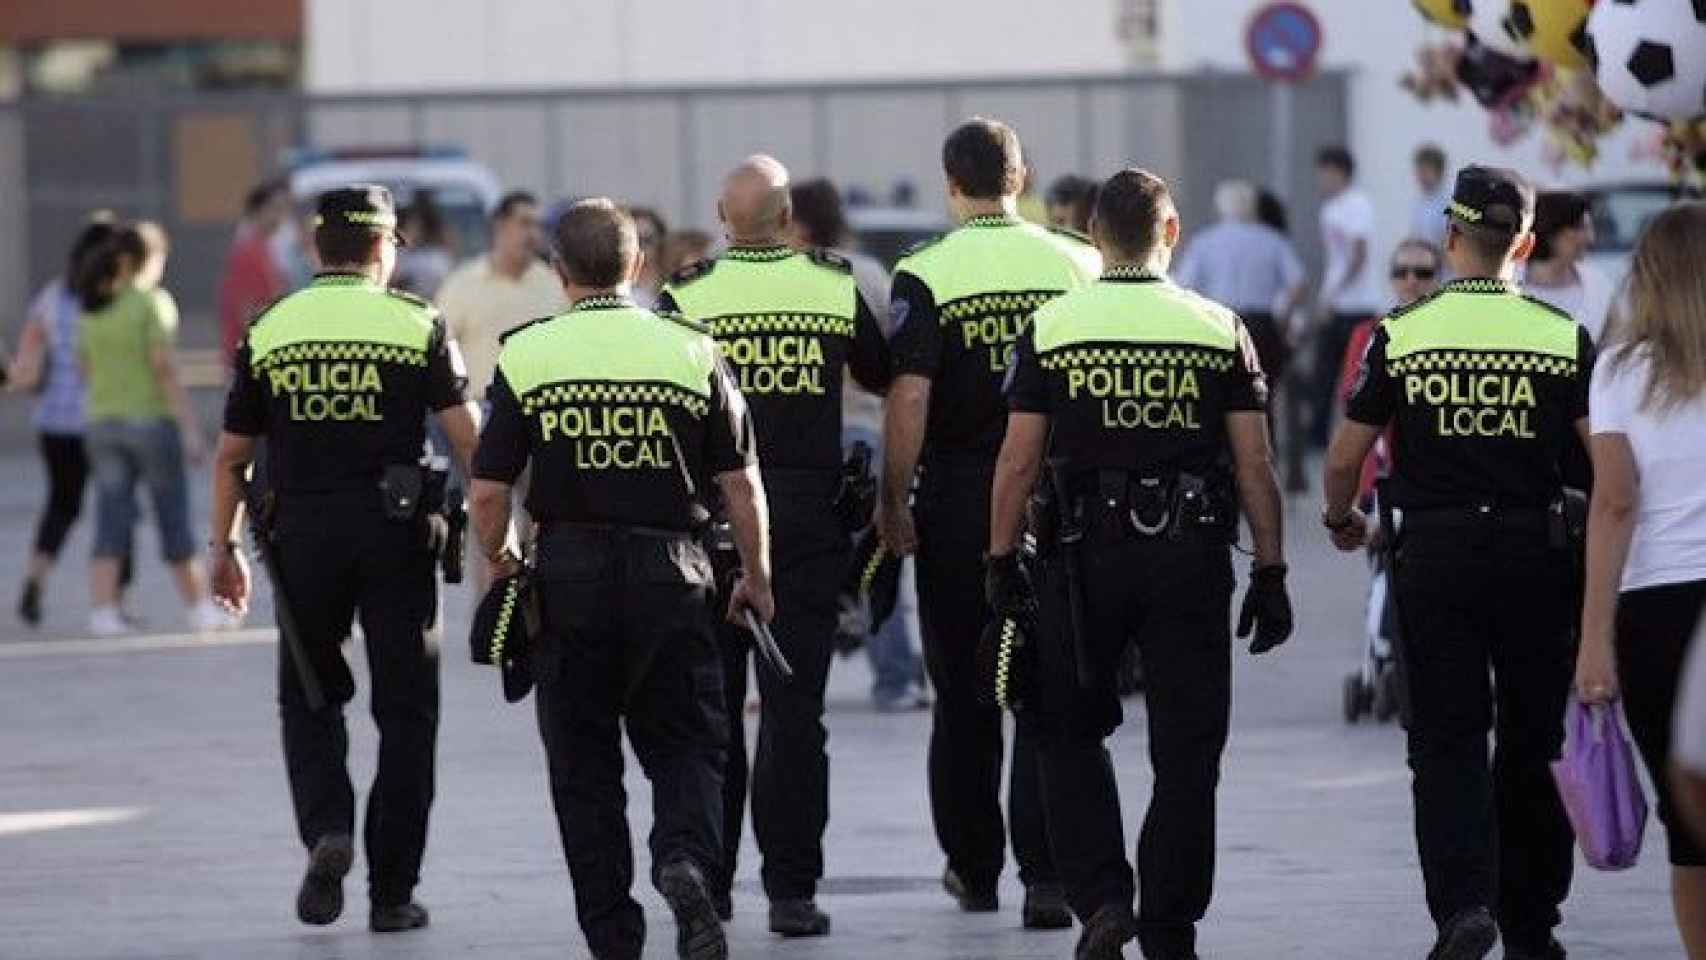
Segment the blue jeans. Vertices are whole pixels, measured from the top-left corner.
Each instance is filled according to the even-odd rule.
[[[894,613],[877,633],[867,638],[866,649],[873,675],[872,698],[880,704],[894,704],[908,695],[920,681],[922,667],[918,646],[919,627],[917,612],[917,597],[914,565],[909,559],[904,565],[897,605]],[[844,430],[844,447],[862,441],[872,447],[876,459],[872,468],[881,473],[882,438],[866,426],[850,424]]]
[[[177,427],[170,419],[92,420],[87,427],[86,443],[95,489],[97,511],[94,551],[96,558],[115,559],[130,556],[137,513],[134,496],[138,481],[148,488],[165,561],[174,565],[191,559],[196,551],[189,521],[189,499],[183,449]]]

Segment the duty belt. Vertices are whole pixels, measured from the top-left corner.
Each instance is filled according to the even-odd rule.
[[[1106,543],[1132,539],[1180,539],[1186,534],[1230,537],[1237,528],[1229,484],[1217,484],[1199,475],[1186,472],[1148,475],[1129,471],[1103,469],[1089,474],[1076,488],[1066,507],[1095,542]]]
[[[603,524],[575,521],[551,521],[541,524],[541,540],[560,534],[567,536],[585,535],[591,538],[615,540],[632,537],[670,541],[684,541],[696,539],[691,531],[628,525]]]
[[[1460,536],[1469,535],[1489,536],[1503,534],[1519,534],[1546,538],[1550,546],[1559,549],[1567,548],[1572,542],[1571,525],[1565,509],[1565,499],[1561,496],[1548,507],[1503,507],[1491,504],[1399,510],[1398,530],[1402,536],[1436,532]]]

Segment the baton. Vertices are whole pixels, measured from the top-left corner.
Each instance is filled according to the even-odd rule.
[[[273,587],[274,605],[283,647],[293,662],[310,712],[317,712],[326,706],[326,700],[317,674],[307,657],[292,606],[286,594],[278,566],[276,552],[268,530],[268,521],[263,517],[262,506],[249,480],[238,470],[235,475],[241,495],[248,510],[251,533],[255,541],[255,551]]]
[[[780,649],[767,625],[760,621],[750,608],[744,608],[743,613],[749,630],[753,635],[756,646],[763,658],[785,683],[793,680],[793,672],[791,666]]]

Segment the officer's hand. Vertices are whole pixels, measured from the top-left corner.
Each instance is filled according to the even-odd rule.
[[[495,580],[513,576],[521,572],[523,567],[520,559],[506,548],[495,558],[488,558],[491,579]]]
[[[732,590],[727,615],[728,622],[745,627],[744,611],[751,610],[760,621],[767,624],[773,621],[775,614],[775,602],[770,582],[743,573],[736,581]]]
[[[987,556],[985,563],[985,599],[991,609],[999,615],[1006,616],[1025,611],[1034,601],[1034,592],[1028,572],[1015,551],[1006,554]]]
[[[1278,647],[1288,639],[1293,629],[1293,612],[1285,581],[1287,568],[1283,563],[1252,569],[1251,580],[1242,605],[1237,634],[1242,639],[1255,635],[1250,645],[1250,653],[1260,655]]]
[[[1371,527],[1367,516],[1357,509],[1352,508],[1347,515],[1347,521],[1343,527],[1330,531],[1333,545],[1342,552],[1355,552],[1370,543]]]
[[[212,549],[209,577],[211,594],[216,603],[228,611],[238,615],[246,613],[249,601],[251,581],[247,560],[242,551],[238,547],[219,545]]]
[[[1575,685],[1577,699],[1584,704],[1595,704],[1606,703],[1616,700],[1619,694],[1614,648],[1610,636],[1584,636],[1580,648],[1576,670]]]
[[[917,549],[917,537],[911,508],[904,504],[891,504],[879,502],[876,519],[884,547],[892,554],[903,557],[912,555]]]

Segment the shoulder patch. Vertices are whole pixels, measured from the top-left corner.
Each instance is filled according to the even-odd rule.
[[[707,325],[692,319],[678,312],[670,311],[661,311],[653,310],[653,314],[660,319],[678,325],[701,335],[710,336],[710,330]]]
[[[716,258],[703,258],[678,269],[667,278],[667,284],[671,286],[682,286],[708,275],[715,267],[717,262]]]
[[[1085,245],[1093,245],[1092,239],[1087,235],[1066,227],[1056,226],[1051,225],[1046,228],[1052,233],[1069,239]]]
[[[1446,290],[1441,288],[1408,304],[1397,306],[1386,314],[1384,320],[1397,320],[1430,304],[1440,297]]]
[[[848,274],[853,272],[853,264],[848,258],[828,249],[814,247],[807,251],[808,258],[816,264]]]
[[[555,318],[548,316],[534,319],[523,323],[499,335],[498,340],[500,344],[505,343],[511,337],[520,332],[536,325],[541,324]]]
[[[1577,320],[1566,311],[1535,296],[1525,293],[1521,297],[1529,303],[1540,308],[1553,315],[1574,324]]]

